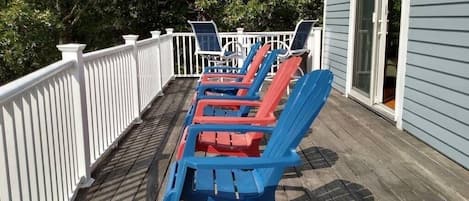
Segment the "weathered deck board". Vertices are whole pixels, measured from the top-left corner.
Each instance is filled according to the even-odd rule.
[[[333,92],[327,104],[314,124],[311,133],[304,138],[298,150],[304,161],[300,175],[293,169],[287,171],[278,188],[276,195],[278,201],[291,200],[299,201],[304,200],[469,200],[469,171],[456,164],[427,145],[407,133],[398,130],[388,122],[355,102],[343,97],[338,92]],[[77,200],[161,200],[164,189],[164,178],[170,161],[174,160],[173,153],[178,141],[183,118],[192,97],[195,80],[187,79],[177,79],[171,83],[165,92],[165,96],[158,98],[144,117],[144,124],[135,126],[132,130],[94,173],[96,181],[91,188],[80,190]]]

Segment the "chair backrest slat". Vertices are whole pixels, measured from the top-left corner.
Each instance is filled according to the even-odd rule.
[[[188,22],[191,26],[195,35],[197,46],[200,51],[206,51],[221,52],[222,48],[216,25],[213,21],[188,21]]]
[[[301,20],[297,25],[295,29],[295,34],[293,39],[290,45],[290,50],[296,50],[303,49],[305,45],[310,33],[312,28],[317,21],[315,20]]]
[[[252,62],[251,65],[246,74],[243,78],[241,82],[244,83],[248,83],[252,82],[254,77],[256,76],[256,72],[258,72],[259,68],[265,59],[266,57],[266,55],[269,50],[271,46],[270,44],[266,44],[261,47],[257,53]],[[244,89],[242,89],[237,92],[237,96],[245,96],[248,92],[248,90]]]
[[[290,83],[292,77],[296,71],[298,66],[300,65],[302,60],[301,57],[291,57],[285,61],[281,64],[271,83],[271,84],[264,95],[264,98],[262,102],[256,115],[258,117],[265,117],[275,110],[284,94],[287,88]]]
[[[254,58],[258,51],[261,46],[261,42],[258,42],[253,45],[252,45],[250,50],[243,62],[243,64],[239,71],[241,73],[247,73],[249,65],[250,66],[254,66],[252,65],[251,65]]]
[[[249,96],[253,96],[257,95],[261,86],[264,81],[274,62],[277,60],[278,52],[277,50],[274,50],[267,54],[258,71],[251,85],[247,91],[243,90],[239,90],[237,94],[239,96],[243,94]],[[246,114],[249,113],[250,107],[248,106],[242,106],[239,111],[240,115]]]
[[[333,75],[329,70],[317,70],[302,77],[297,83],[293,92],[290,96],[286,104],[284,111],[282,112],[275,129],[261,157],[273,158],[277,158],[286,156],[297,147],[325,103],[329,94],[330,94]],[[258,171],[263,178],[267,185],[276,185],[283,173],[283,168],[265,168]]]

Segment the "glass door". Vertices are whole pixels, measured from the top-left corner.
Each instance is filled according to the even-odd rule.
[[[401,0],[358,0],[356,3],[356,9],[355,30],[352,81],[352,87],[350,95],[362,102],[377,109],[379,111],[383,111],[387,114],[394,115],[394,99],[396,88],[397,66],[399,44],[400,24],[400,16]]]
[[[374,49],[375,27],[374,21],[375,11],[375,0],[361,0],[357,1],[356,14],[355,39],[353,74],[352,85],[352,91],[357,92],[367,99],[370,99],[370,95],[372,83],[372,78]]]
[[[397,67],[399,47],[400,24],[401,12],[401,0],[388,0],[383,6],[384,14],[378,22],[381,27],[382,34],[379,34],[379,37],[382,37],[380,47],[382,47],[382,51],[379,55],[381,59],[378,64],[378,78],[375,102],[377,104],[382,104],[392,111],[394,110],[395,106],[396,83],[397,77]]]

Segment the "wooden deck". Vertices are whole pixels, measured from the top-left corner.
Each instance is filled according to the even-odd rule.
[[[286,172],[277,191],[277,200],[412,200],[469,200],[469,171],[463,168],[407,133],[398,130],[390,123],[353,101],[345,98],[337,92],[333,92],[327,104],[314,124],[312,131],[302,142],[298,150],[301,154],[304,160],[300,175],[293,169]],[[170,161],[174,158],[173,153],[178,140],[182,121],[193,93],[194,79],[175,79],[167,88],[163,97],[158,98],[144,116],[144,123],[135,126],[122,140],[119,145],[94,172],[93,176],[96,180],[92,187],[80,190],[75,200],[160,200],[164,187],[164,178]]]

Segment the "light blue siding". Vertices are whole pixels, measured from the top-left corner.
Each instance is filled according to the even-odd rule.
[[[334,75],[334,80],[333,87],[344,93],[345,91],[346,77],[346,73],[348,38],[350,6],[350,0],[328,0],[325,6],[326,12],[324,30],[324,46],[323,59],[325,68],[330,68]]]
[[[409,36],[406,71],[404,101],[403,128],[467,168],[469,168],[469,0],[413,0],[411,2],[410,15]]]

